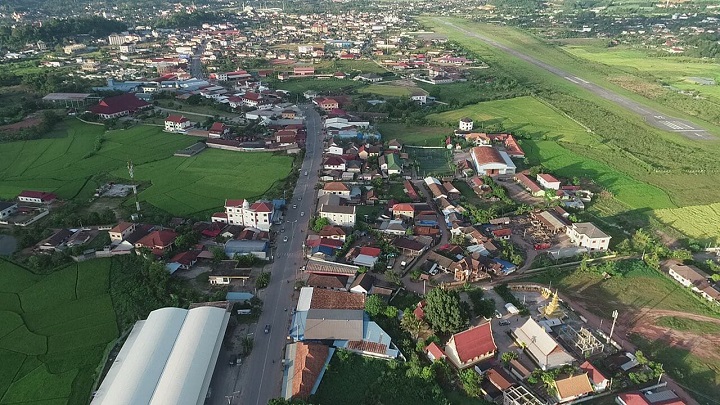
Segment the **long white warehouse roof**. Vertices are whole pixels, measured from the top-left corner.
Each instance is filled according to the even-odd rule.
[[[223,309],[214,307],[199,307],[191,310],[176,308],[162,308],[151,312],[147,320],[136,323],[108,373],[94,396],[92,405],[191,404],[203,404],[230,314]]]

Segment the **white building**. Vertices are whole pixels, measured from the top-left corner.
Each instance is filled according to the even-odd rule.
[[[478,175],[486,175],[490,176],[501,175],[515,174],[516,167],[507,153],[503,151],[499,151],[491,146],[479,146],[471,148],[471,156],[475,166]]]
[[[472,131],[473,129],[474,123],[472,119],[465,117],[466,118],[462,118],[459,122],[459,130],[464,131]]]
[[[165,127],[163,128],[167,132],[171,132],[182,133],[192,126],[192,122],[184,116],[176,115],[169,115],[164,122]]]
[[[553,176],[549,174],[539,173],[536,178],[537,182],[546,190],[550,189],[555,190],[559,190],[562,183]]]
[[[6,218],[10,216],[16,211],[18,207],[17,203],[11,202],[0,201],[0,220],[4,220]]]
[[[223,308],[204,306],[188,310],[180,308],[162,308],[151,312],[146,321],[137,321],[92,400],[91,405],[159,404],[193,405],[204,403],[222,344],[230,313]]]
[[[586,222],[584,223],[575,223],[566,228],[566,233],[569,237],[571,242],[577,246],[588,248],[590,251],[599,250],[603,251],[608,249],[609,243],[611,237],[591,223]]]
[[[225,207],[227,218],[227,223],[231,225],[240,225],[248,227],[253,227],[265,231],[269,231],[271,226],[274,213],[274,207],[271,202],[263,201],[258,201],[250,205],[248,200],[241,199],[239,200],[226,200]]]
[[[356,213],[355,206],[349,206],[331,205],[323,204],[318,211],[320,218],[327,218],[332,225],[336,225],[350,227],[354,227],[356,220]]]

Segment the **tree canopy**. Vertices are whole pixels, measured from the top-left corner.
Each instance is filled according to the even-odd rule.
[[[430,324],[436,332],[445,332],[454,333],[460,331],[468,325],[469,317],[467,313],[462,309],[459,294],[455,291],[449,291],[442,288],[434,288],[428,294],[426,298],[425,318]]]

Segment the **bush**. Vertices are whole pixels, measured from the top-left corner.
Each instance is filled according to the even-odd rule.
[[[259,289],[266,288],[269,284],[271,276],[269,272],[262,272],[258,277],[256,281],[256,287]]]

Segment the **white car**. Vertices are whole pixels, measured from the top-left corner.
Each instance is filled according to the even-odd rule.
[[[304,216],[304,212],[300,212],[302,213],[299,215]]]
[[[283,239],[283,242],[288,242],[288,240],[289,240],[287,236],[286,235]]]

